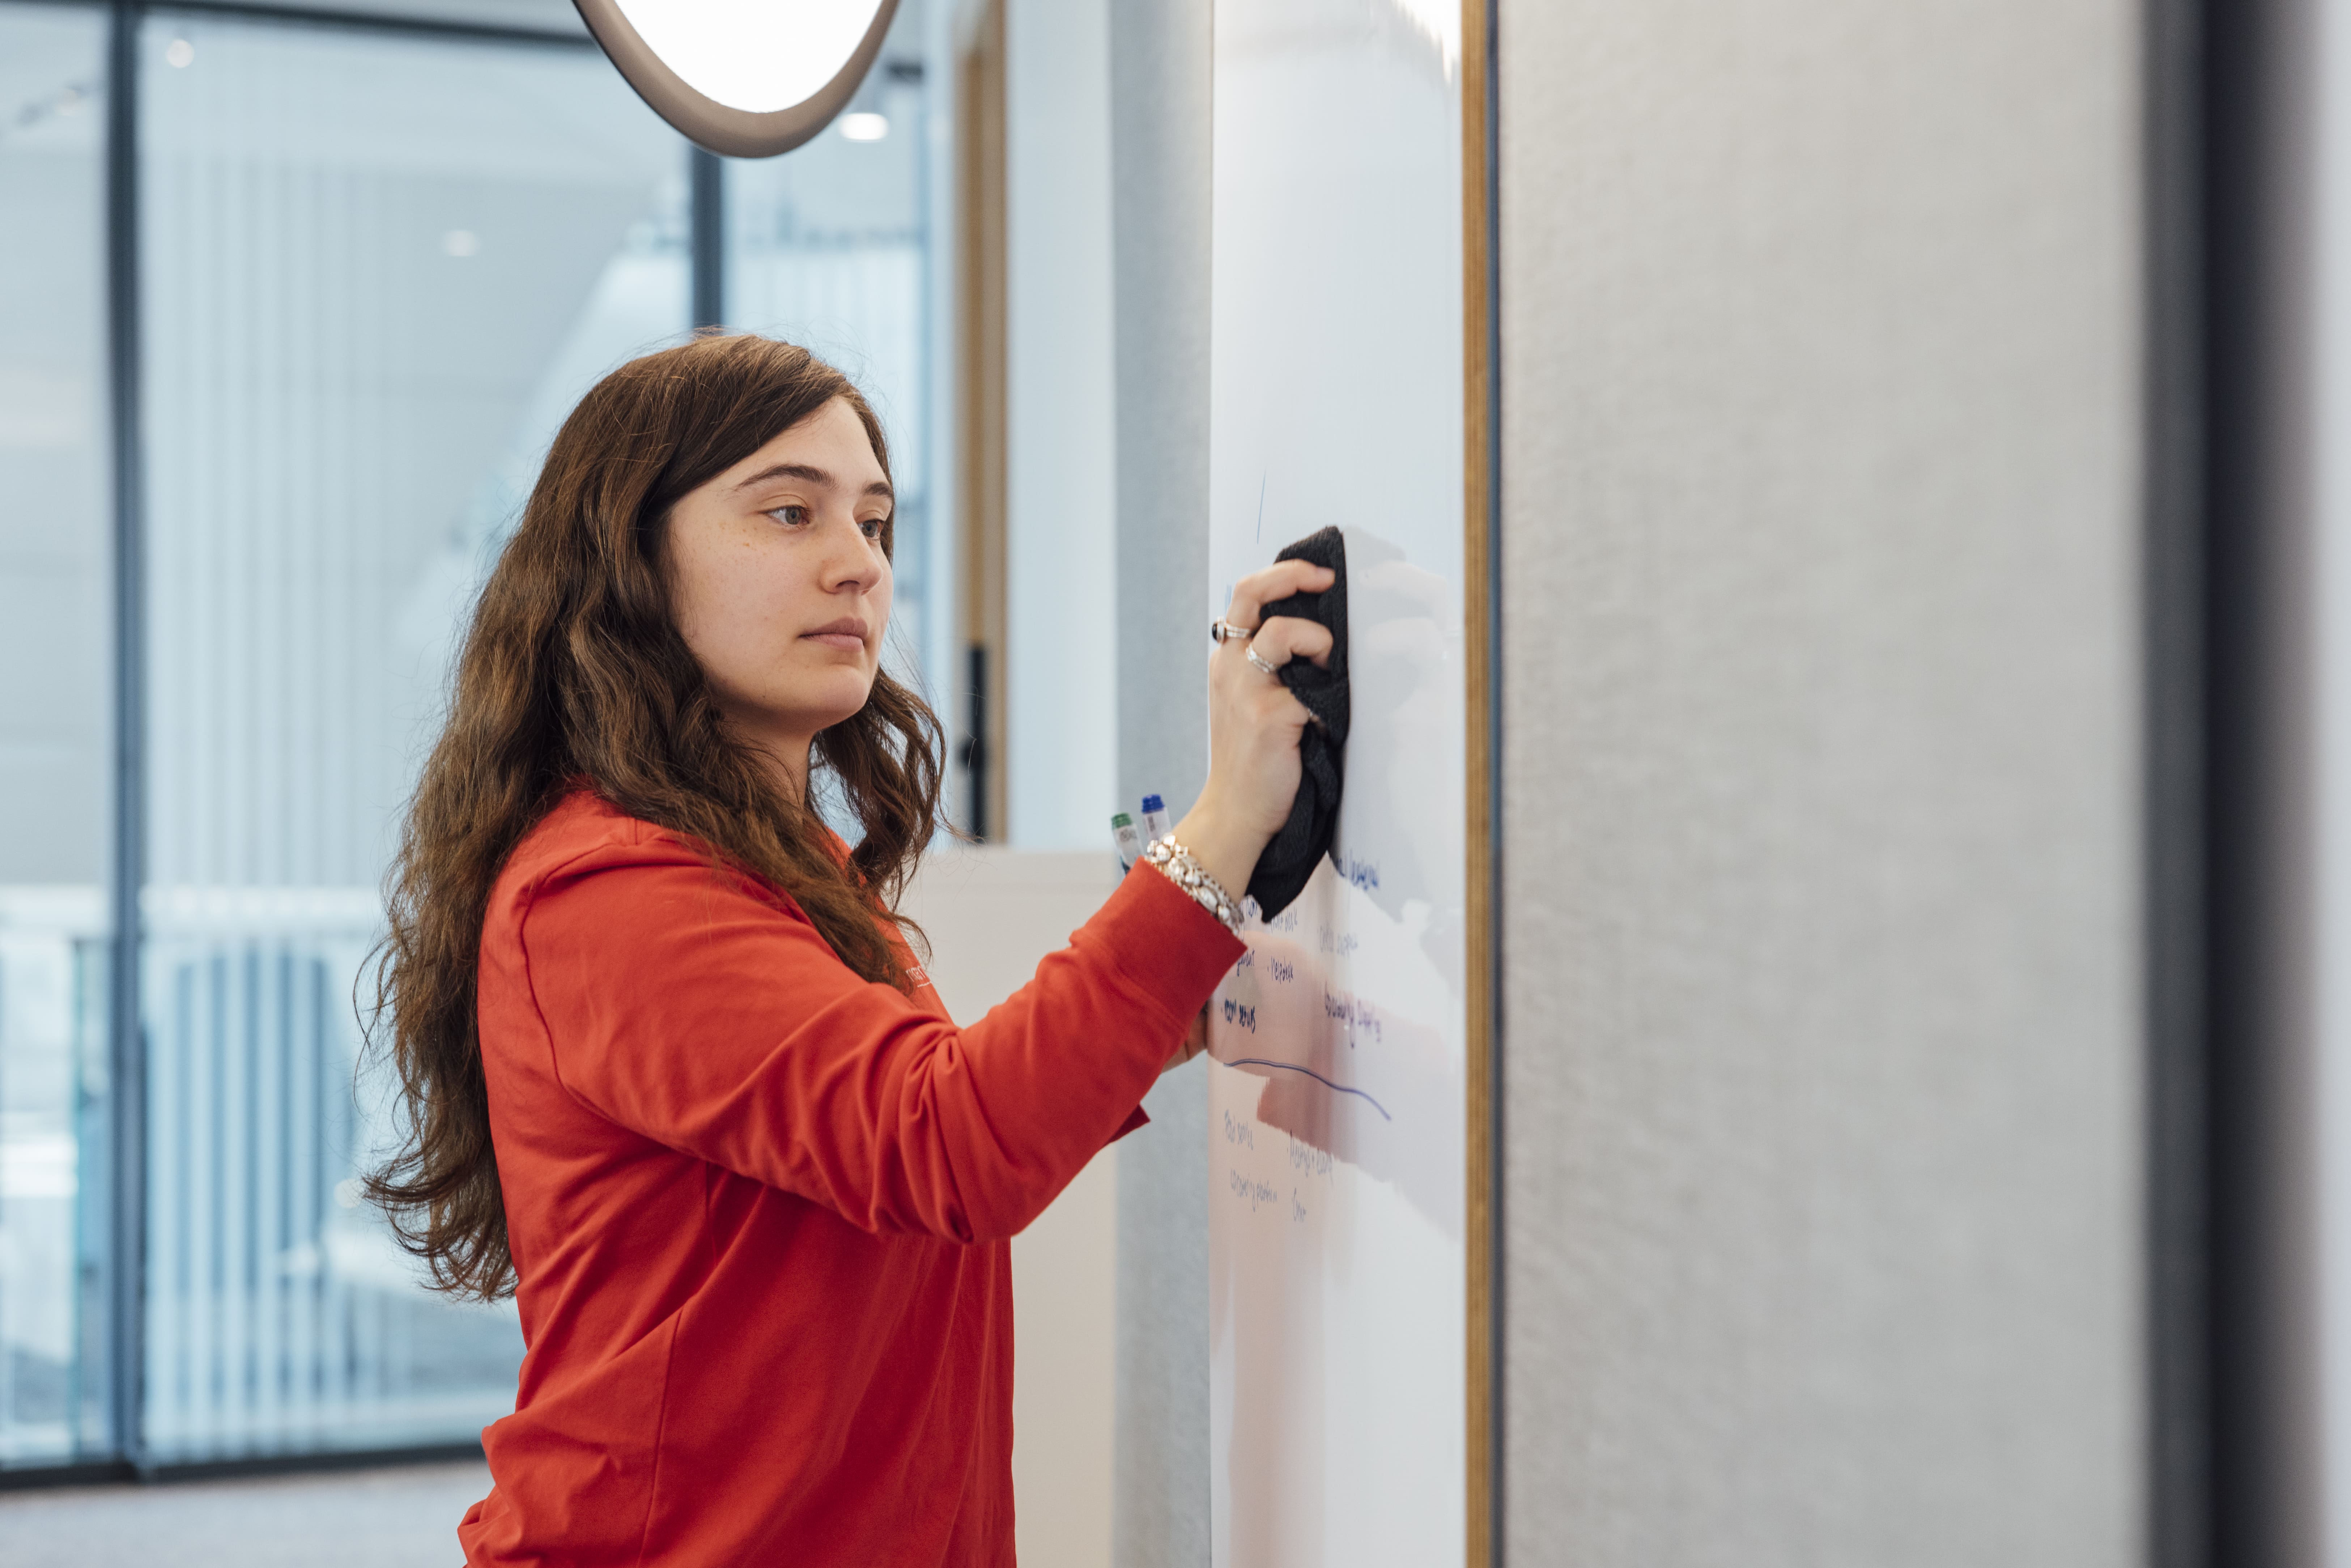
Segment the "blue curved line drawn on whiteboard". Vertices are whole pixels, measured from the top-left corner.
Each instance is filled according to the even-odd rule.
[[[1298,1064],[1255,1058],[1237,1058],[1225,1061],[1226,1065],[1233,1067],[1258,1065],[1300,1072],[1312,1078],[1335,1092],[1358,1096],[1366,1102],[1386,1120],[1392,1122],[1394,1117],[1372,1096],[1363,1090],[1336,1082],[1311,1070]]]

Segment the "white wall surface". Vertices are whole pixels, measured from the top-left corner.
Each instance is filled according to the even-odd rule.
[[[1124,1140],[1106,1150],[1013,1243],[1015,1315],[1014,1472],[1017,1554],[1023,1568],[1102,1568],[1111,1552],[1118,1166]],[[975,1021],[1033,977],[1038,963],[1092,915],[1116,883],[1116,861],[1109,851],[1038,854],[991,847],[951,850],[929,856],[902,905],[927,932],[933,952],[926,967],[951,1016],[962,1024]],[[1129,1140],[1168,1135],[1151,1125],[1129,1135]]]
[[[1008,350],[1007,753],[1009,842],[1029,849],[1091,849],[1109,844],[1108,817],[1122,807],[1116,791],[1115,491],[1108,0],[1007,0]]]
[[[2139,817],[2140,8],[2119,0],[1501,1],[1501,121],[1507,1480],[1509,1561],[1624,1567],[2133,1564],[2144,1557]]]

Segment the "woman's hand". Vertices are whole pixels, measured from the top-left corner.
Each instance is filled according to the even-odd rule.
[[[1207,1030],[1209,1008],[1214,1006],[1213,1000],[1203,1007],[1193,1019],[1173,1052],[1163,1064],[1161,1071],[1163,1074],[1185,1064],[1206,1051],[1207,1046]]]
[[[1332,639],[1327,627],[1291,616],[1261,621],[1262,606],[1302,591],[1320,591],[1335,580],[1332,570],[1301,561],[1284,561],[1242,579],[1234,589],[1225,619],[1229,626],[1256,629],[1249,642],[1226,641],[1211,657],[1209,682],[1210,769],[1196,804],[1174,829],[1174,835],[1236,900],[1242,895],[1260,852],[1287,819],[1301,779],[1299,738],[1310,717],[1307,710],[1280,681],[1249,662],[1249,650],[1277,669],[1295,657],[1326,667]]]

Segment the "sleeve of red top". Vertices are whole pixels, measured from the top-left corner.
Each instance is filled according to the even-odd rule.
[[[1024,1228],[1130,1120],[1176,1041],[1244,947],[1222,925],[1155,872],[1139,866],[1064,948],[1046,957],[1031,982],[977,1022],[962,1029],[849,969],[795,906],[759,896],[668,839],[591,851],[542,879],[523,914],[523,955],[559,1079],[571,1094],[608,1119],[659,1143],[822,1204],[867,1230],[929,1233],[967,1242],[1007,1237]]]

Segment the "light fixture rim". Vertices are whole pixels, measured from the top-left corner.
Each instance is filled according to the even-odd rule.
[[[722,104],[688,84],[644,41],[615,0],[572,0],[586,26],[629,85],[659,116],[702,149],[724,156],[750,159],[773,157],[793,150],[819,135],[850,100],[878,57],[899,0],[881,0],[862,38],[838,72],[817,91],[798,103],[772,111],[749,111]]]

